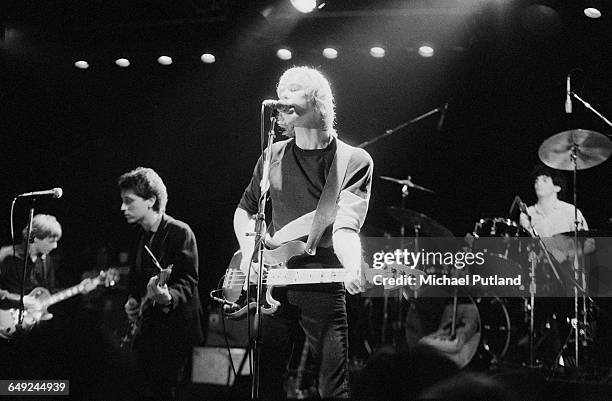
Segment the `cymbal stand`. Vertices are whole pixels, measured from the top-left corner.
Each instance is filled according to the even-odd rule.
[[[404,291],[399,287],[397,291],[396,306],[397,318],[395,327],[396,331],[394,334],[395,345],[398,346],[402,343],[400,341],[402,334],[404,328],[402,314],[402,299]],[[403,250],[406,246],[405,238],[406,234],[406,227],[404,223],[400,223],[400,248]],[[408,185],[403,185],[401,189],[401,208],[404,209],[406,205],[406,199],[409,194]],[[416,231],[417,235],[418,237],[418,231]],[[415,296],[416,298],[416,291]]]
[[[583,332],[586,339],[586,319],[587,315],[585,294],[586,290],[586,283],[584,271],[584,265],[579,264],[578,247],[578,230],[581,224],[578,219],[577,196],[577,160],[578,144],[574,142],[572,145],[570,157],[573,165],[573,192],[574,214],[574,236],[573,240],[574,250],[574,258],[573,262],[574,274],[574,319],[572,323],[572,327],[574,331],[574,347],[575,367],[579,368],[579,353],[580,333]],[[579,304],[579,286],[582,299],[582,312],[584,321],[580,323]],[[577,282],[581,279],[580,286]]]
[[[534,351],[535,329],[535,295],[537,291],[536,280],[536,273],[537,255],[535,251],[535,247],[531,246],[529,253],[530,270],[529,272],[530,282],[529,286],[530,300],[530,314],[529,337],[529,363],[528,367],[533,368],[540,367],[536,364]]]

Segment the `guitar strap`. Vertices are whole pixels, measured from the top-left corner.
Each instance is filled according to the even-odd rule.
[[[317,246],[325,230],[335,219],[338,207],[337,202],[345,180],[349,162],[352,152],[352,147],[335,138],[337,145],[336,152],[325,184],[314,215],[308,238],[306,242],[306,251],[310,256],[315,255]]]
[[[308,254],[313,255],[316,253],[316,248],[326,228],[334,221],[337,210],[337,201],[344,184],[349,161],[353,150],[351,146],[348,145],[336,138],[336,151],[319,201],[316,210],[305,214],[286,224],[283,228],[276,232],[272,238],[267,238],[266,243],[271,246],[276,247],[286,242],[308,235],[306,250]],[[272,163],[273,166],[282,159],[286,145],[290,140],[284,143],[278,142],[282,147],[276,151],[277,154]],[[271,168],[271,181],[277,179],[273,174],[279,174],[276,170]]]

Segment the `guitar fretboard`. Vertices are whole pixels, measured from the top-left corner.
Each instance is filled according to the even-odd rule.
[[[68,288],[51,295],[45,303],[46,308],[47,307],[82,293],[85,292],[85,284],[82,282],[77,285]],[[96,278],[91,281],[97,286],[100,282],[100,278]]]
[[[267,272],[266,281],[267,285],[278,285],[306,284],[325,283],[342,282],[347,274],[347,269],[272,269]]]

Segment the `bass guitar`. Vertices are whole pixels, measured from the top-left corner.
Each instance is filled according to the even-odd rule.
[[[275,286],[283,286],[303,284],[332,283],[343,282],[350,271],[343,268],[305,269],[290,269],[286,266],[292,258],[305,254],[306,244],[301,241],[290,241],[274,249],[265,249],[263,255],[264,266],[267,270],[262,278],[265,289],[265,300],[261,308],[263,314],[273,314],[281,304],[272,297],[272,291]],[[233,319],[239,319],[246,315],[247,311],[254,309],[256,305],[255,297],[256,293],[255,285],[247,284],[246,275],[240,269],[242,256],[239,250],[233,256],[226,271],[222,286],[223,299],[214,298],[224,304],[224,312],[227,317]],[[373,279],[378,275],[381,279],[390,277],[394,274],[418,276],[423,275],[422,271],[405,267],[397,270],[392,273],[388,270],[374,269],[369,269],[366,264],[362,262],[362,279],[367,284],[379,284]]]
[[[46,288],[40,287],[36,287],[27,295],[23,298],[31,305],[36,305],[36,307],[30,307],[24,310],[21,322],[19,322],[19,308],[4,309],[0,309],[0,338],[8,339],[12,339],[19,333],[25,333],[31,330],[39,321],[49,320],[54,316],[46,310],[51,306],[77,295],[88,293],[98,286],[103,285],[107,287],[115,285],[119,280],[119,274],[116,268],[100,272],[98,276],[92,279],[86,279],[77,285],[52,294]]]

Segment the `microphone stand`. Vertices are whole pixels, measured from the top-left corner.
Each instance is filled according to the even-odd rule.
[[[262,300],[265,299],[263,292],[263,280],[265,236],[265,211],[268,192],[270,187],[269,178],[270,163],[272,154],[272,146],[275,134],[274,130],[276,121],[276,117],[270,116],[271,125],[268,134],[267,148],[264,149],[264,119],[265,105],[262,103],[260,115],[261,127],[262,169],[262,177],[260,183],[260,196],[258,204],[258,211],[256,215],[255,228],[255,232],[252,234],[255,238],[255,245],[253,253],[251,257],[247,280],[250,280],[250,273],[255,257],[259,262],[259,267],[256,291],[256,306],[253,327],[253,341],[252,339],[253,361],[251,395],[251,399],[255,400],[259,399],[260,366],[262,338],[261,334],[262,316],[261,310],[262,306]]]
[[[34,209],[36,198],[32,196],[32,200],[29,212],[29,217],[28,224],[27,235],[25,239],[25,249],[24,258],[23,271],[20,288],[19,310],[18,321],[18,327],[22,326],[25,311],[24,298],[24,289],[25,283],[27,276],[27,267],[29,256],[30,243],[30,239],[32,232],[32,226],[34,213]]]
[[[612,127],[612,122],[611,122],[594,108],[587,102],[580,97],[574,92],[570,91],[568,94],[576,99],[582,103],[587,109],[591,111],[598,117],[602,120],[610,127]]]
[[[529,255],[530,269],[529,274],[530,278],[529,291],[530,324],[529,329],[529,363],[526,367],[533,368],[539,368],[540,366],[536,364],[534,351],[535,329],[535,296],[537,292],[535,266],[536,268],[537,257],[534,249],[529,249]],[[537,239],[540,246],[543,250],[548,262],[558,281],[562,282],[560,277],[550,257],[550,255],[543,241],[532,223],[532,219],[526,207],[523,205],[521,212],[525,213],[528,219],[529,225],[533,233],[533,237]]]
[[[387,130],[382,134],[360,144],[356,147],[364,148],[388,136],[393,134],[398,131],[410,125],[428,117],[437,113],[443,113],[445,108],[446,107],[442,106],[433,109],[421,115],[416,117],[393,128]]]
[[[563,283],[557,270],[550,257],[550,254],[545,244],[535,228],[532,223],[532,219],[528,212],[526,208],[522,212],[526,214],[531,229],[533,234],[533,237],[538,240],[538,242],[542,250],[544,250],[544,254],[555,276],[560,283]]]

